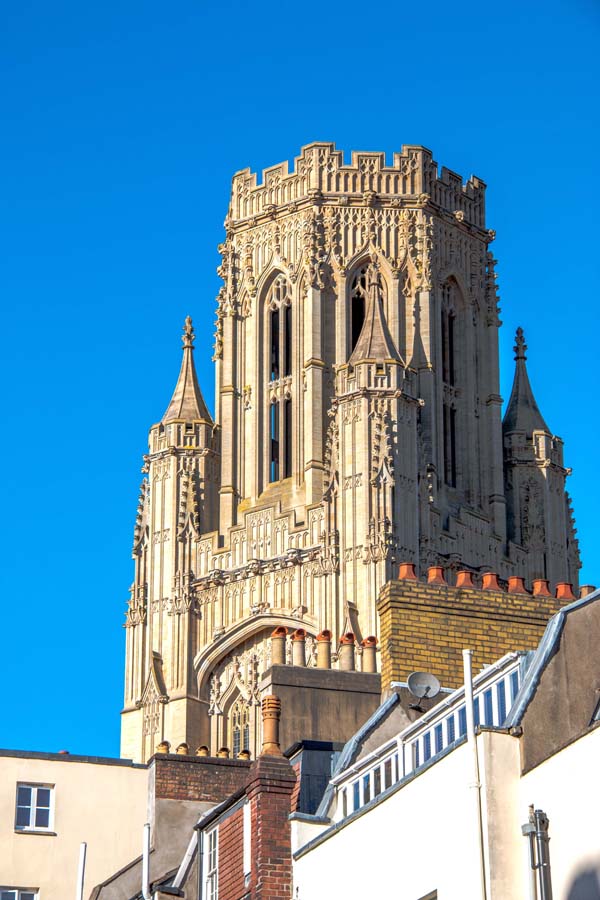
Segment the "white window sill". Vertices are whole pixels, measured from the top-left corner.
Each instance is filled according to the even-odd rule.
[[[57,836],[57,833],[49,829],[22,828],[15,828],[14,832],[18,834],[32,835],[36,835]]]

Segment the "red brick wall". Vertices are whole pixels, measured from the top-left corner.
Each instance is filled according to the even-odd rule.
[[[240,900],[246,892],[243,868],[243,810],[241,807],[220,824],[218,835],[218,868],[219,900]]]
[[[155,771],[155,798],[160,799],[171,799],[221,802],[245,785],[251,763],[247,761],[205,757],[170,755],[155,755],[151,763]]]

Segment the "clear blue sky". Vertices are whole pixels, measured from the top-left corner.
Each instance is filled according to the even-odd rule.
[[[213,407],[212,343],[218,256],[232,172],[247,166],[259,169],[296,156],[302,143],[332,140],[342,149],[395,151],[407,142],[431,147],[436,160],[466,177],[475,173],[488,183],[488,224],[495,229],[503,326],[501,337],[503,396],[509,395],[515,326],[525,327],[533,387],[549,426],[564,438],[584,562],[583,581],[600,582],[595,516],[598,500],[597,334],[600,322],[597,261],[600,6],[596,2],[408,3],[369,4],[196,2],[23,0],[3,7],[0,40],[1,168],[0,269],[3,315],[1,371],[4,410],[2,552],[3,713],[0,725],[1,747],[117,755],[122,686],[125,605],[133,572],[130,546],[147,429],[166,408],[178,372],[182,318],[192,313],[199,333],[196,357],[207,402]]]

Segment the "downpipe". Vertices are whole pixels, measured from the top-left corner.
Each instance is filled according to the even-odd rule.
[[[478,863],[478,876],[481,900],[488,900],[485,865],[485,850],[483,828],[483,820],[481,798],[480,772],[477,742],[475,733],[472,673],[472,650],[463,650],[463,663],[467,733],[467,743],[471,750],[472,760],[472,781],[468,786],[472,794],[472,801],[475,823]]]

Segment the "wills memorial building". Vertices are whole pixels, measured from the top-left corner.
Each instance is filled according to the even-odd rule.
[[[239,751],[260,746],[260,680],[273,661],[271,634],[295,632],[305,665],[315,667],[320,642],[329,643],[330,665],[338,668],[344,641],[354,640],[360,654],[380,633],[376,600],[404,562],[411,562],[420,576],[436,565],[447,574],[496,572],[502,585],[509,576],[576,584],[580,565],[568,495],[562,442],[550,429],[537,406],[528,380],[523,332],[516,332],[514,388],[502,420],[498,352],[499,310],[491,232],[485,222],[485,183],[439,168],[426,148],[406,145],[388,166],[383,153],[353,153],[349,165],[331,143],[304,146],[290,173],[286,163],[265,170],[261,180],[247,169],[234,175],[223,245],[214,348],[216,391],[214,418],[201,394],[194,365],[194,332],[190,317],[184,322],[182,366],[169,407],[151,430],[134,536],[135,577],[127,612],[126,683],[121,755],[147,761],[162,740]],[[289,661],[297,663],[295,642],[283,642]],[[195,352],[210,352],[203,340]]]

